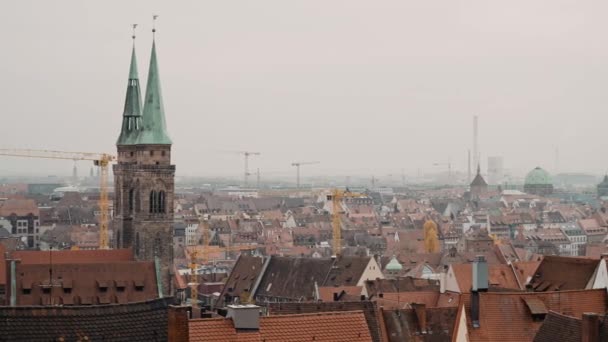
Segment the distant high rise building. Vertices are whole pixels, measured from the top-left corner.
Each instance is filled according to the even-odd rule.
[[[502,183],[504,178],[503,158],[500,156],[493,156],[488,158],[488,163],[487,168],[488,166],[488,183],[492,185],[498,185]]]
[[[76,182],[78,181],[78,171],[76,163],[75,162],[73,167],[72,178],[75,183]]]

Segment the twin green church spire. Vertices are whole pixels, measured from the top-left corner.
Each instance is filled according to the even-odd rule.
[[[134,46],[132,51],[127,90],[123,115],[123,120],[121,132],[116,145],[171,145],[172,143],[167,132],[165,120],[164,109],[158,67],[156,52],[155,41],[153,41],[145,98],[143,109],[143,114],[141,107],[141,96],[135,50]]]

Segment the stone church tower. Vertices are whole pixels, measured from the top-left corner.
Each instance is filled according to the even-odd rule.
[[[114,213],[115,248],[132,248],[137,260],[155,261],[162,278],[162,291],[166,296],[172,293],[172,275],[173,255],[172,226],[174,214],[174,185],[175,165],[171,165],[171,141],[166,130],[164,110],[156,54],[155,42],[153,41],[147,84],[142,113],[141,106],[141,94],[135,52],[133,47],[121,132],[117,142],[118,157],[117,164],[113,165],[115,190]]]

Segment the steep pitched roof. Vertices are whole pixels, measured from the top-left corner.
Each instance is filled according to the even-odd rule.
[[[260,275],[264,264],[264,259],[260,257],[255,257],[243,254],[241,254],[237,260],[234,266],[218,300],[218,306],[227,305],[226,299],[230,299],[232,297],[239,297],[242,293],[253,291],[252,287]]]
[[[269,315],[301,314],[309,313],[326,312],[359,311],[363,311],[373,342],[381,342],[381,335],[379,317],[377,313],[377,306],[375,302],[367,301],[341,301],[339,302],[302,302],[280,303],[267,303],[267,307]]]
[[[82,340],[86,337],[90,341],[162,341],[167,340],[168,320],[167,309],[172,297],[144,302],[114,305],[63,307],[34,307],[28,306],[14,307],[0,306],[0,321],[7,324],[0,324],[0,341],[59,341],[61,337],[66,341],[73,341]]]
[[[224,341],[228,342],[249,341],[281,342],[286,341],[307,341],[311,340],[332,342],[337,341],[354,342],[372,341],[363,312],[359,311],[349,311],[345,312],[330,312],[306,314],[266,316],[260,317],[260,331],[249,332],[237,331],[234,327],[231,319],[197,319],[189,321],[189,340],[194,342],[199,341]]]
[[[470,185],[472,187],[480,187],[487,186],[487,184],[483,177],[482,177],[480,173],[478,173],[473,180]]]
[[[513,271],[509,265],[499,264],[494,265],[488,265],[488,279],[490,288],[520,290],[522,289]],[[454,273],[459,288],[462,293],[467,293],[471,291],[472,283],[472,264],[454,264],[450,266]]]
[[[26,216],[31,214],[34,216],[40,216],[39,209],[34,200],[30,199],[9,199],[3,203],[0,207],[0,216],[10,216],[14,214],[17,216]]]
[[[414,309],[390,310],[381,310],[381,314],[383,318],[385,333],[389,342],[414,341],[427,342],[441,342],[450,340],[453,333],[458,307],[453,307],[449,308],[425,308],[426,321],[426,325],[423,329]],[[425,332],[421,332],[424,328]]]
[[[134,261],[134,256],[131,249],[115,249],[113,250],[80,250],[76,251],[70,250],[54,251],[50,252],[46,251],[14,251],[10,253],[10,258],[20,260],[20,265],[39,264],[49,265],[50,260],[50,254],[52,252],[53,264],[59,264],[72,263],[76,260],[81,263],[109,263],[121,261]],[[5,257],[5,253],[0,253],[0,284],[5,284],[6,266]],[[2,246],[0,243],[0,251]]]
[[[259,297],[276,297],[294,300],[305,299],[314,299],[314,288],[315,282],[320,286],[323,284],[332,267],[333,260],[328,258],[321,259],[305,258],[277,257],[272,257],[268,266],[263,276],[258,289],[254,296]]]
[[[581,335],[582,321],[581,319],[564,315],[551,311],[550,311],[543,322],[534,339],[534,342],[552,342],[558,340],[562,342],[581,342]]]
[[[49,264],[17,264],[15,281],[16,285],[16,305],[42,305],[51,304],[76,305],[122,303],[137,302],[158,298],[157,278],[154,262],[134,261],[99,263],[75,263],[53,264],[53,275],[52,284],[49,280]]]
[[[584,258],[553,256],[545,256],[538,267],[531,282],[535,291],[545,291],[585,289],[587,284],[593,275],[598,264],[599,260]]]
[[[116,145],[127,145],[134,144],[141,129],[143,129],[142,121],[141,102],[141,94],[137,66],[135,47],[133,46],[131,57],[131,61],[129,73],[127,89],[123,114],[123,119],[121,132],[117,141]]]
[[[150,61],[143,113],[143,121],[144,129],[138,135],[135,144],[148,144],[171,145],[172,143],[166,128],[164,107],[160,83],[160,79],[156,51],[155,42],[153,42]]]
[[[543,322],[534,320],[526,300],[532,298],[543,304],[546,310],[554,311],[566,315],[580,318],[584,312],[605,312],[607,307],[606,303],[607,295],[605,288],[595,290],[567,291],[536,293],[510,293],[484,292],[480,293],[480,324],[479,328],[473,328],[471,317],[471,295],[462,295],[460,309],[464,306],[466,317],[469,342],[494,341],[511,342],[532,341]]]

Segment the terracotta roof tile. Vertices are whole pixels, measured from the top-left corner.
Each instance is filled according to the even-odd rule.
[[[585,289],[587,284],[593,275],[598,264],[599,260],[583,258],[552,256],[545,256],[538,267],[532,280],[531,283],[536,291],[572,290],[579,289]]]
[[[331,342],[338,341],[352,342],[363,341],[372,341],[363,312],[359,311],[349,311],[345,312],[331,312],[308,314],[282,315],[260,317],[260,329],[256,332],[242,332],[235,329],[231,319],[220,318],[216,319],[198,319],[189,321],[189,340],[193,342],[200,341],[252,342],[257,341],[275,342],[294,341],[310,341],[310,340]]]
[[[381,318],[377,311],[377,307],[375,302],[367,301],[357,301],[341,302],[305,302],[283,303],[267,303],[268,313],[272,315],[299,314],[308,313],[330,312],[347,311],[357,311],[362,310],[364,314],[373,342],[381,342],[381,336],[380,338],[381,330],[379,320]]]
[[[362,292],[363,286],[326,286],[324,287],[319,287],[319,296],[321,301],[328,302],[334,301],[334,293],[338,294],[338,299],[344,300],[344,296],[351,297],[360,297]]]
[[[420,323],[414,309],[394,310],[381,310],[381,315],[384,323],[385,335],[389,342],[414,341],[419,342],[438,342],[449,341],[453,331],[458,309],[454,307],[449,308],[426,308],[426,328],[425,326],[426,333],[422,333]]]
[[[31,214],[38,217],[40,213],[35,201],[31,199],[11,199],[4,202],[0,207],[0,216],[8,217],[14,214],[17,216],[26,216]]]
[[[509,265],[497,264],[495,265],[488,265],[488,277],[490,288],[510,289],[515,290],[522,290],[517,280],[513,271]],[[462,293],[466,293],[470,292],[472,285],[472,264],[453,264],[451,266],[457,281],[459,288]]]
[[[533,320],[529,307],[525,301],[534,298],[533,302],[539,301],[543,303],[546,309],[577,318],[581,318],[584,312],[605,312],[607,307],[606,302],[608,297],[605,288],[595,290],[588,290],[530,293],[502,293],[492,292],[480,293],[480,328],[472,328],[471,311],[471,294],[466,294],[461,296],[466,315],[468,333],[470,342],[494,341],[509,342],[532,341],[543,322]]]
[[[382,298],[375,297],[375,299],[378,304],[386,309],[401,309],[409,307],[409,305],[415,303],[424,304],[428,307],[437,307],[437,305],[440,295],[438,291],[434,292],[430,291],[417,291],[413,292],[387,293],[384,293]]]
[[[59,341],[61,337],[66,341],[77,341],[86,338],[90,341],[167,341],[168,305],[174,298],[165,298],[143,302],[115,305],[85,306],[67,307],[55,306],[51,307],[29,306],[14,307],[0,306],[0,341]]]

